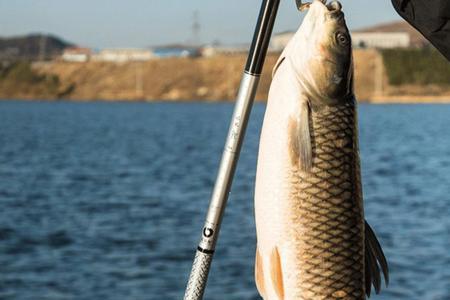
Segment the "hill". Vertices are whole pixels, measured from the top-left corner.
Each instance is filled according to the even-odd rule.
[[[31,34],[33,35],[0,38],[0,61],[23,60],[47,60],[55,57],[61,54],[64,49],[74,45],[57,37],[51,35]]]

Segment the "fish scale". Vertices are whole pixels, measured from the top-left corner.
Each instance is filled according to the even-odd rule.
[[[296,260],[299,265],[297,270],[298,274],[286,274],[297,278],[296,288],[297,294],[294,299],[314,300],[319,299],[365,299],[364,282],[364,218],[361,188],[355,105],[353,98],[341,104],[311,109],[310,122],[313,156],[313,168],[306,173],[293,166],[290,181],[291,208],[290,223],[293,224],[291,234],[294,238]]]

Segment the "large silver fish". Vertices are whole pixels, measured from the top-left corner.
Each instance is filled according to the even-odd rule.
[[[299,29],[282,54],[275,67],[261,135],[256,179],[255,210],[258,242],[255,266],[255,280],[260,294],[265,300],[286,299],[322,300],[337,299],[365,299],[370,293],[372,283],[378,294],[381,284],[381,272],[388,283],[388,266],[382,250],[372,230],[365,221],[362,195],[356,109],[356,102],[353,90],[353,72],[351,39],[340,3],[336,1],[327,4],[323,1],[315,0],[308,5],[309,11]]]

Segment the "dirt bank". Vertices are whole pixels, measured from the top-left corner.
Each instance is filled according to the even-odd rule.
[[[234,100],[245,62],[245,56],[224,56],[220,57],[189,59],[191,58],[175,58],[147,61],[149,62],[119,64],[99,62],[78,63],[56,62],[33,65],[33,69],[39,74],[47,76],[57,76],[59,83],[58,91],[53,98],[63,97],[68,99],[81,100],[179,100],[183,101],[198,100],[216,101],[221,100]],[[407,99],[401,102],[408,102],[408,97],[415,102],[422,101],[433,102],[435,98],[440,101],[450,102],[450,89],[437,86],[389,86],[381,56],[376,50],[356,50],[354,54],[355,64],[355,88],[357,96],[361,101],[388,102],[395,99]],[[277,57],[276,55],[268,55],[257,96],[257,100],[264,101],[267,97],[271,78],[270,74]],[[43,98],[33,91],[28,95],[23,93],[17,94],[22,98]],[[4,95],[0,87],[0,96]],[[9,93],[8,97],[14,96]]]

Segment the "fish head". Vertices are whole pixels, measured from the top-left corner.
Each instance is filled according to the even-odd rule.
[[[327,4],[325,0],[314,0],[309,6],[309,10],[302,23],[293,40],[293,51],[290,51],[291,60],[299,80],[310,97],[311,101],[319,101],[324,104],[329,104],[344,99],[348,96],[353,95],[353,76],[352,47],[350,34],[345,19],[341,4],[337,1],[333,1]]]

